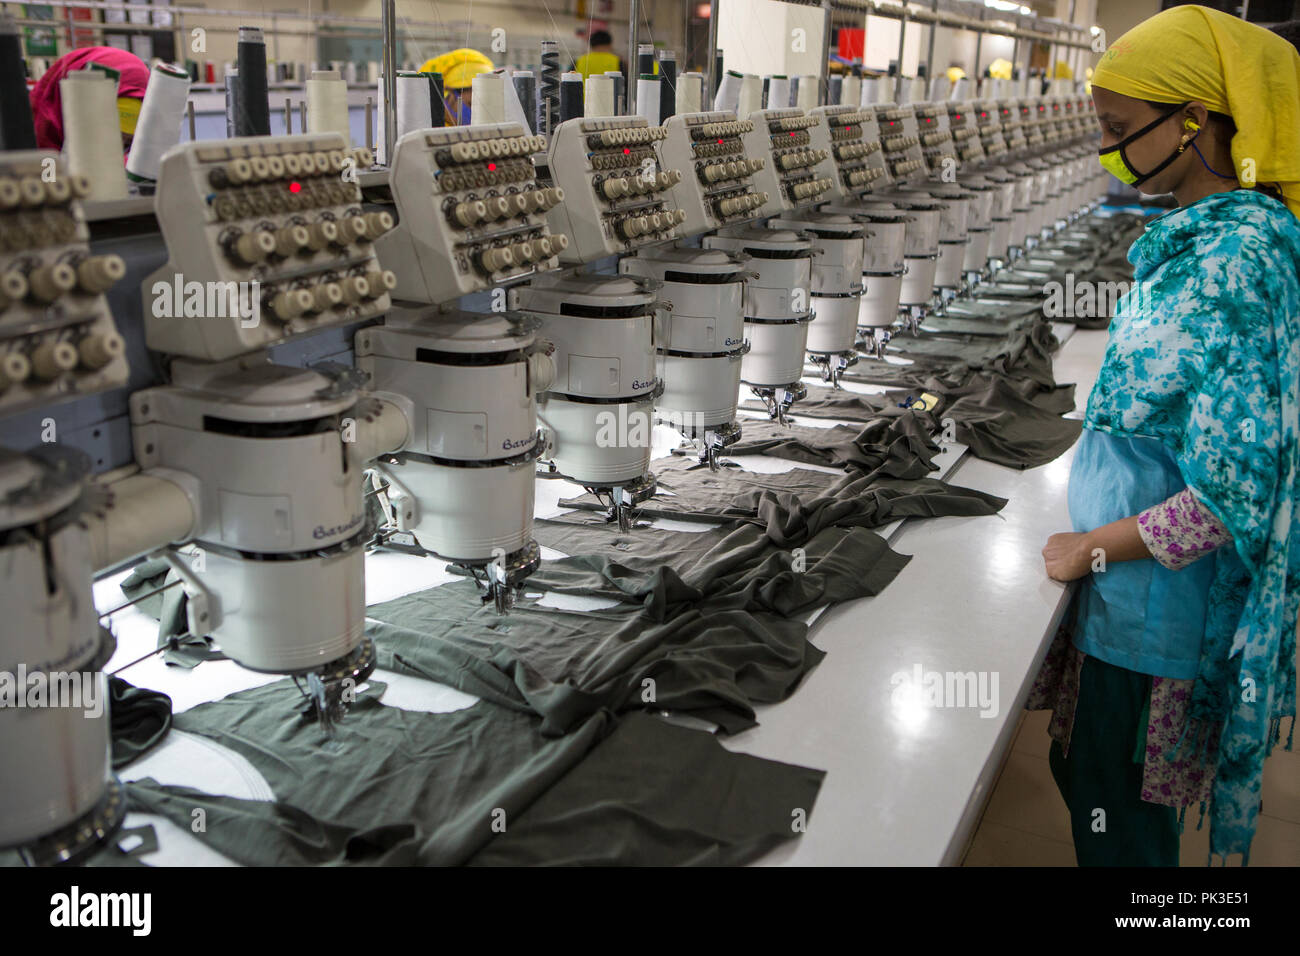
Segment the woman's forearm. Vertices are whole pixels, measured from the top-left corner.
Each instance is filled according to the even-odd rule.
[[[1100,552],[1106,562],[1119,562],[1150,558],[1152,554],[1139,531],[1137,515],[1120,519],[1085,533],[1085,545],[1090,553]]]

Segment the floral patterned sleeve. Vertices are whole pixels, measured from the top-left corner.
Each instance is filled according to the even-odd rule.
[[[1170,570],[1178,570],[1232,541],[1231,535],[1190,489],[1184,489],[1166,500],[1138,514],[1138,529],[1143,540],[1155,559]]]

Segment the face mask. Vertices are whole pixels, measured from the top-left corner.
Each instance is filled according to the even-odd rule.
[[[1119,143],[1106,149],[1099,150],[1099,162],[1106,170],[1122,182],[1135,187],[1147,181],[1171,164],[1182,153],[1181,149],[1176,150],[1154,169],[1145,174],[1138,173],[1128,161],[1123,149],[1153,130],[1188,104],[1184,103],[1173,106],[1159,117]]]

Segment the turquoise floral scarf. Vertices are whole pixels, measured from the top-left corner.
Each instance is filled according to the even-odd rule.
[[[1194,735],[1221,726],[1218,766],[1210,806],[1212,854],[1242,853],[1246,863],[1258,818],[1264,760],[1280,737],[1282,717],[1295,717],[1295,626],[1300,593],[1300,545],[1290,546],[1298,488],[1300,355],[1300,225],[1282,203],[1245,189],[1208,197],[1155,219],[1129,252],[1137,283],[1117,304],[1105,358],[1087,408],[1086,426],[1120,436],[1141,436],[1158,440],[1174,455],[1186,484],[1232,533],[1236,547],[1219,551],[1191,712]]]

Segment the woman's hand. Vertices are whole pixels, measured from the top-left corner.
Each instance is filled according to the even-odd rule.
[[[1053,580],[1067,582],[1079,579],[1090,573],[1093,559],[1093,550],[1087,533],[1056,533],[1050,537],[1042,550],[1047,575]]]

